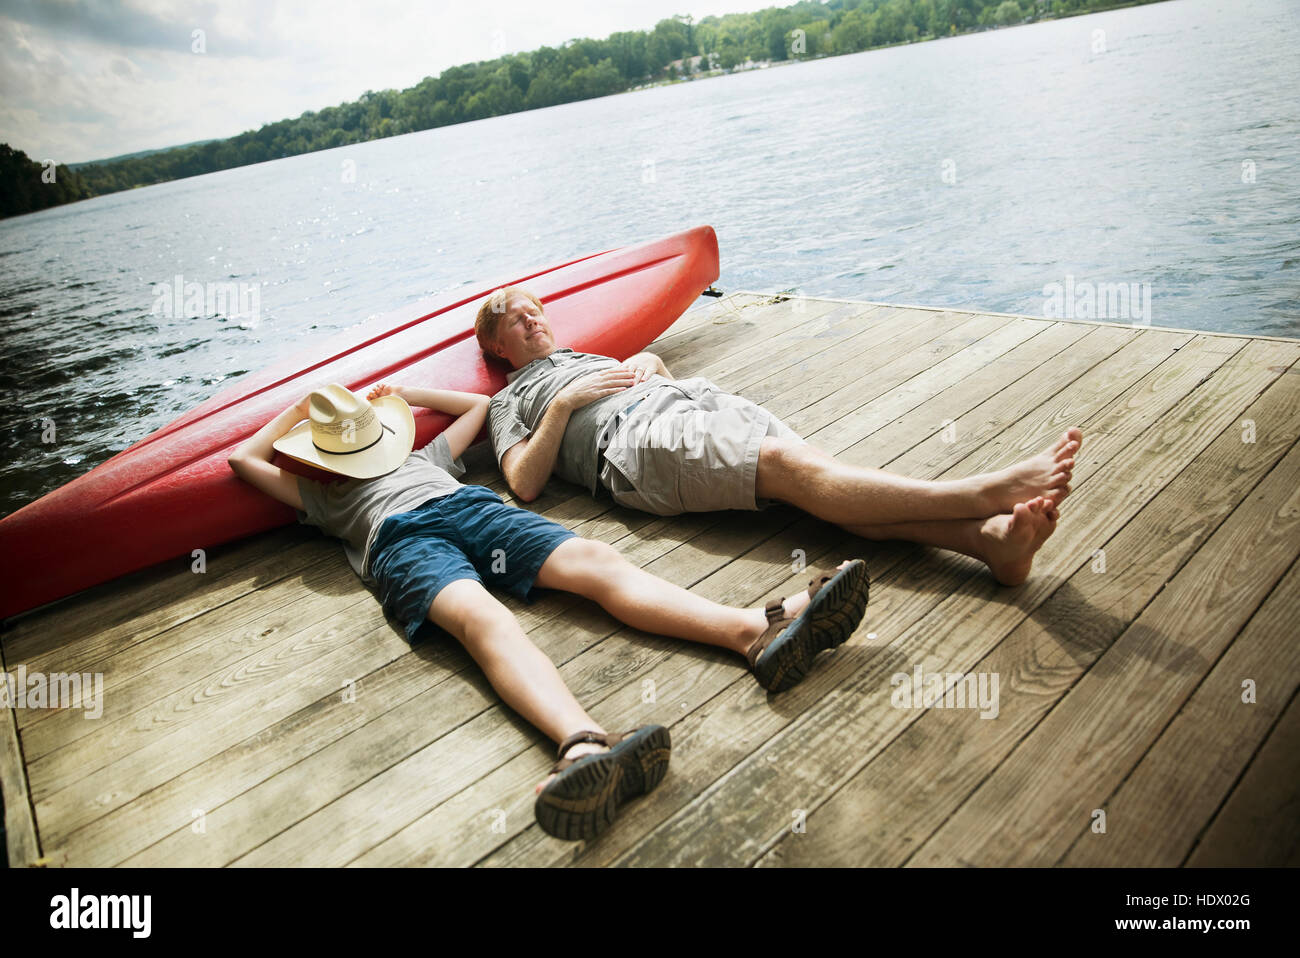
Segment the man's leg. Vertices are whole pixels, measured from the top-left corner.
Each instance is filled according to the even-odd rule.
[[[936,520],[983,519],[1001,513],[1010,513],[1016,504],[1041,496],[1057,506],[1068,494],[1074,458],[1081,444],[1081,431],[1071,426],[1053,446],[1038,455],[998,471],[956,480],[918,480],[879,470],[842,463],[810,444],[770,437],[762,440],[756,476],[756,497],[786,501],[818,517],[852,530],[856,526]]]
[[[846,529],[865,538],[876,540],[907,540],[962,553],[985,562],[1000,583],[1011,586],[1022,584],[1028,577],[1035,553],[1054,532],[1059,515],[1056,505],[1042,496],[1017,505],[1011,513],[998,514],[985,519],[938,520],[874,525],[845,525]]]

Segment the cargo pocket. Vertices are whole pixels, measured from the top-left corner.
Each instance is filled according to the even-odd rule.
[[[684,511],[696,512],[730,508],[725,487],[732,481],[718,455],[719,430],[724,430],[730,426],[726,416],[711,410],[696,408],[681,417],[679,445],[677,453],[677,469],[679,501]]]
[[[607,458],[601,477],[614,502],[621,506],[663,516],[676,515],[682,512],[679,486],[676,471],[665,472],[659,450],[632,449],[614,459]]]

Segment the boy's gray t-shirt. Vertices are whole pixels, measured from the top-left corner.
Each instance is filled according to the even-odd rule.
[[[412,452],[396,470],[374,479],[348,479],[340,482],[325,483],[298,476],[298,488],[305,510],[296,510],[299,523],[317,526],[326,533],[342,539],[348,560],[358,575],[367,583],[375,582],[369,573],[370,549],[381,524],[389,516],[414,510],[428,500],[452,494],[463,486],[455,477],[463,475],[466,470],[461,460],[452,458],[446,436],[441,434],[423,448]]]

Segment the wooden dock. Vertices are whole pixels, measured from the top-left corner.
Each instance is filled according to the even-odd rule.
[[[5,709],[0,758],[10,864],[87,865],[1300,865],[1300,641],[1300,341],[740,293],[688,312],[653,346],[676,376],[703,375],[764,405],[813,442],[847,461],[924,478],[959,477],[1002,466],[1044,448],[1072,423],[1086,434],[1072,493],[1025,586],[1000,588],[975,560],[910,544],[865,542],[790,509],[663,518],[617,509],[557,480],[530,508],[604,541],[659,575],[723,603],[753,605],[794,590],[849,555],[868,558],[872,599],[862,628],[794,690],[769,697],[734,654],[622,628],[594,604],[554,593],[530,606],[506,600],[588,710],[611,730],[652,722],[670,726],[674,747],[669,774],[656,792],[627,806],[612,830],[588,845],[554,841],[534,824],[533,789],[553,760],[555,746],[501,703],[468,655],[450,638],[410,647],[348,565],[338,542],[299,525],[209,550],[202,575],[184,557],[11,620],[1,638],[6,671],[103,673],[103,717],[89,721],[81,710]],[[967,707],[899,707],[893,693],[916,671],[998,677],[997,717]],[[465,480],[506,489],[481,447]]]

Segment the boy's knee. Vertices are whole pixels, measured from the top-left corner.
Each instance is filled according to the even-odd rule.
[[[600,540],[584,538],[577,538],[570,541],[571,558],[576,563],[587,565],[598,568],[623,561],[622,557],[614,547],[607,543]]]
[[[495,635],[511,634],[519,628],[512,612],[478,583],[468,579],[452,583],[439,594],[430,610],[429,617],[436,622],[440,622],[457,636],[470,639],[488,639]]]
[[[626,567],[627,562],[613,546],[599,540],[580,538],[569,539],[562,544],[563,554],[557,557],[559,561],[554,570],[558,587],[590,597],[604,585],[612,581],[615,573]]]

